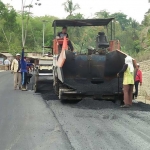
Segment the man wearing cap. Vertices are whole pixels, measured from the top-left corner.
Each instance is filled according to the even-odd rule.
[[[20,53],[16,54],[16,58],[12,61],[11,69],[11,73],[15,74],[14,75],[14,88],[16,91],[17,87],[18,84],[20,90],[21,88],[21,67],[20,58],[20,54],[18,54]]]
[[[137,99],[138,93],[138,88],[139,82],[141,87],[142,83],[142,72],[139,68],[140,66],[138,62],[137,65],[137,69],[135,77],[135,99]]]

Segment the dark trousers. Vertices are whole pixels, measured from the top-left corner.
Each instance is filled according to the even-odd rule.
[[[22,86],[25,87],[26,87],[27,83],[27,72],[23,72],[21,73],[22,77]]]
[[[138,95],[138,91],[139,81],[135,81],[135,97],[139,96]]]
[[[30,82],[30,79],[32,76],[33,75],[28,72],[27,75],[27,84],[31,83]]]

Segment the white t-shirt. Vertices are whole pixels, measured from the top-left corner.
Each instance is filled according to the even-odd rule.
[[[10,65],[10,62],[7,58],[4,62],[5,65]]]

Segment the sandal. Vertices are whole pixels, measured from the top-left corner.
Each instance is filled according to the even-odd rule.
[[[119,107],[123,108],[129,108],[131,106],[127,105],[123,105]]]

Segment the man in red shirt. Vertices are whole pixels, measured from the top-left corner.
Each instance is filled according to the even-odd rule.
[[[138,93],[138,88],[139,82],[141,87],[142,83],[142,72],[139,68],[140,66],[141,65],[137,64],[138,69],[137,70],[135,78],[135,99],[137,99]]]

